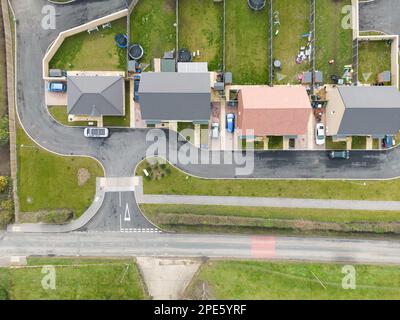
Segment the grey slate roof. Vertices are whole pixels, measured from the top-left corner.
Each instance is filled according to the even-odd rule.
[[[122,77],[114,76],[69,76],[67,79],[68,114],[92,116],[121,116],[125,115],[125,97],[124,80]]]
[[[139,93],[142,119],[151,121],[160,120],[190,121],[201,120],[208,120],[210,116],[211,93],[210,78],[209,73],[187,73],[163,72],[161,73],[142,73],[140,82]]]
[[[394,87],[386,87],[382,86],[372,87],[353,87],[339,87],[339,91],[345,106],[345,111],[339,128],[338,135],[367,135],[380,136],[396,134],[400,128],[400,92]]]

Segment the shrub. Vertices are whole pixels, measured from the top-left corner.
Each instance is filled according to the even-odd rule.
[[[7,190],[9,183],[9,179],[7,177],[1,176],[0,177],[0,193],[1,193]]]
[[[13,201],[11,200],[6,200],[0,203],[0,228],[4,228],[9,224],[11,224],[14,220],[14,208]]]
[[[0,147],[1,145],[5,145],[8,143],[9,139],[9,124],[8,117],[2,117],[4,118],[0,118]]]

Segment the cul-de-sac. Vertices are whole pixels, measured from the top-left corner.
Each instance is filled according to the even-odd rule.
[[[400,79],[399,68],[400,4],[394,0],[0,0],[0,300],[273,300],[400,299]]]

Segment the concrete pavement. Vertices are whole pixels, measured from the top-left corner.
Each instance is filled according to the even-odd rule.
[[[292,237],[273,237],[228,235],[156,234],[131,234],[116,232],[109,233],[105,237],[103,233],[79,233],[55,234],[38,234],[8,233],[0,234],[0,256],[6,257],[11,256],[49,255],[68,256],[117,256],[126,257],[130,256],[195,257],[260,259],[295,260],[330,262],[359,263],[400,264],[400,241],[395,241],[344,239]]]
[[[346,210],[382,211],[396,211],[400,212],[400,202],[396,201],[368,201],[346,200],[312,199],[300,199],[278,198],[252,197],[215,196],[203,196],[197,195],[193,196],[181,195],[144,195],[138,199],[138,203],[149,204],[170,204],[193,205],[216,205],[233,206],[256,207],[287,208],[327,209]]]

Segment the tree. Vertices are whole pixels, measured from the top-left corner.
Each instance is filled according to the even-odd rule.
[[[9,182],[8,178],[3,176],[0,176],[0,193],[4,192],[7,189]]]
[[[9,139],[9,121],[7,116],[0,118],[0,146],[5,145],[8,143]]]

